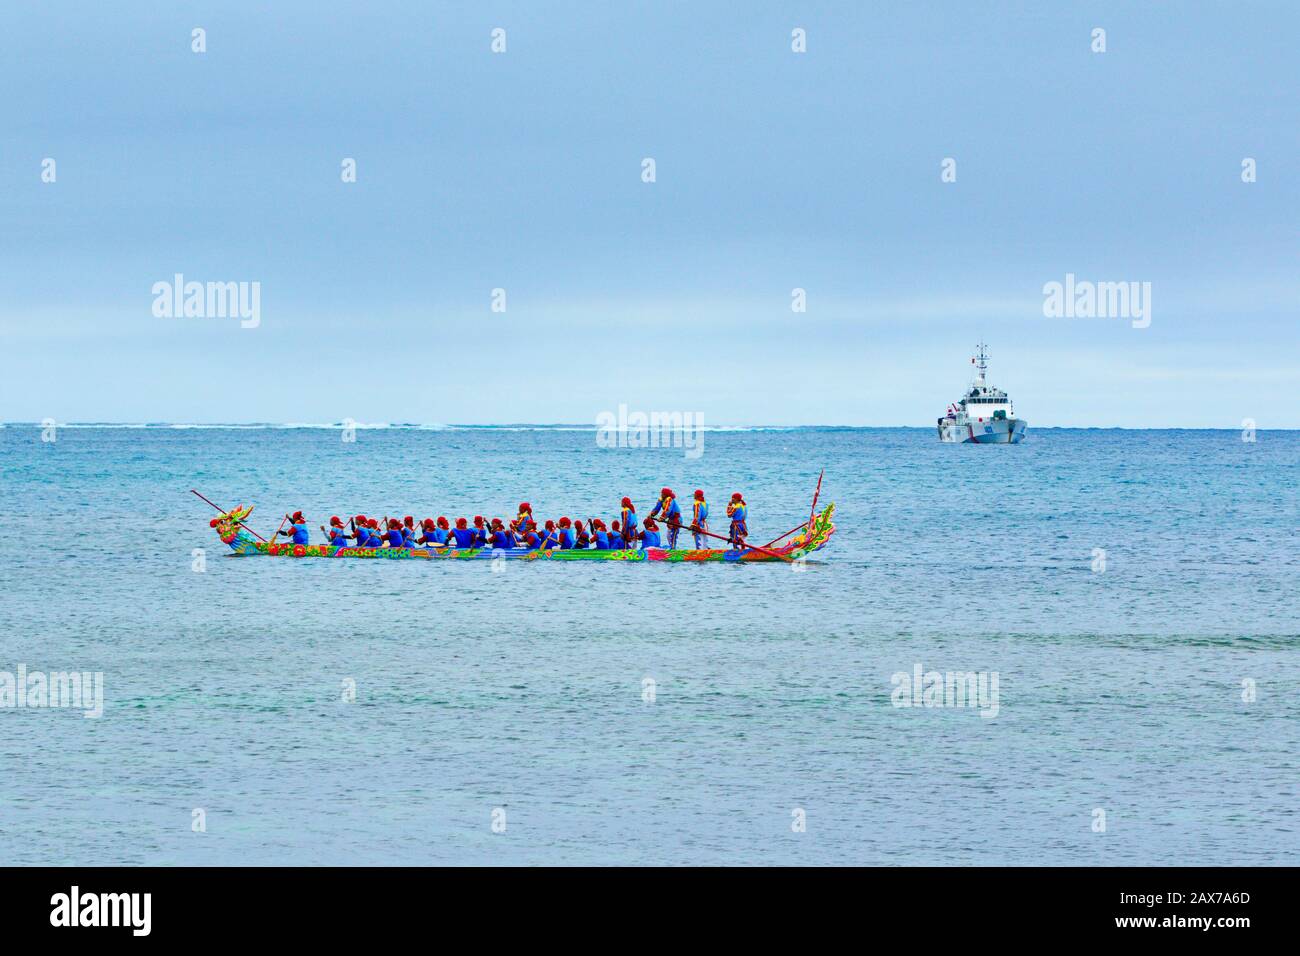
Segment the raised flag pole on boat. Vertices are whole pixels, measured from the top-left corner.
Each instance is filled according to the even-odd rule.
[[[710,537],[729,542],[733,539],[705,530],[696,528],[690,525],[684,525],[679,522],[665,521],[669,528],[675,527],[679,529],[684,529]],[[745,543],[744,547],[785,561],[793,564],[794,560],[786,555],[755,545]]]
[[[207,503],[220,513],[224,515],[229,513],[194,489],[190,489],[191,493],[195,495]],[[241,521],[238,524],[260,540],[266,543],[266,539]]]
[[[816,489],[814,495],[810,512],[810,516],[808,520],[808,526],[811,527],[812,522],[816,514],[816,509],[824,474],[824,467],[820,473]]]

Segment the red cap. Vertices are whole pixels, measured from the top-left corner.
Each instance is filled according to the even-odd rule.
[[[647,517],[644,523],[647,529],[652,530],[657,530],[657,524],[654,518]]]
[[[661,491],[661,496],[666,497],[675,497],[675,496],[670,488],[664,487]]]
[[[551,520],[547,520],[545,523],[545,528],[548,530],[555,530],[555,522]]]
[[[633,506],[630,497],[624,496],[621,501],[621,505],[626,508],[632,508]]]
[[[407,527],[411,527],[414,522],[414,518],[409,515],[404,517],[404,523]]]
[[[340,517],[336,516],[332,516],[329,521],[331,526],[341,527],[343,523]]]
[[[217,525],[220,519],[215,518],[210,520],[210,527],[215,528]]]
[[[435,524],[432,518],[427,517],[421,521],[422,527],[427,528],[431,528],[435,526]]]
[[[614,530],[618,530],[620,527],[620,523],[618,520],[614,520],[611,522],[611,526]]]
[[[571,526],[571,520],[567,516],[563,516],[559,520],[558,524],[560,528],[566,528]]]
[[[743,496],[740,492],[736,492],[731,496],[731,500],[734,501],[743,500]]]
[[[702,490],[696,489],[694,493],[694,498],[703,500],[704,494]]]
[[[527,512],[531,513],[531,505],[527,502],[521,502],[519,506],[519,512]]]
[[[292,516],[292,521],[299,522],[304,520],[304,516],[302,511],[295,511]]]
[[[480,527],[484,524],[484,519],[482,515],[477,515],[473,517],[473,522],[476,527]]]
[[[466,529],[468,524],[467,518],[461,517],[456,520],[456,527],[459,529]]]
[[[450,526],[448,520],[445,516],[439,516],[437,520],[437,526],[445,529]]]
[[[502,529],[504,526],[503,522],[501,518],[493,518],[490,523],[493,529]]]
[[[371,518],[366,523],[369,528],[374,529],[378,529],[378,523],[377,519]]]

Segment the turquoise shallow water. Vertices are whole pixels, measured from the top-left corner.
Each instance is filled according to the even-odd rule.
[[[1300,433],[1262,431],[1252,445],[1233,432],[1035,430],[1021,447],[940,446],[929,429],[811,429],[706,433],[703,457],[690,461],[678,450],[598,449],[591,430],[362,430],[352,445],[328,429],[63,429],[47,444],[35,428],[0,430],[5,536],[0,562],[0,669],[103,671],[106,713],[96,721],[69,710],[0,708],[0,861],[7,863],[462,863],[1138,863],[1272,864],[1297,861],[1300,730],[1300,617],[1296,597]],[[512,564],[496,575],[487,563],[277,561],[225,558],[191,486],[222,503],[256,502],[254,527],[268,534],[286,508],[303,508],[316,526],[332,513],[504,514],[526,497],[541,515],[610,513],[625,492],[645,509],[660,484],[706,489],[717,509],[733,489],[747,493],[755,536],[773,537],[805,517],[817,470],[826,467],[823,499],[837,502],[839,533],[803,574],[782,565]],[[968,708],[895,708],[892,674],[923,670],[998,673],[997,717]],[[192,571],[192,548],[206,548],[206,571]],[[206,811],[206,833],[191,830],[194,808]],[[1093,571],[1095,547],[1106,550],[1105,571]]]

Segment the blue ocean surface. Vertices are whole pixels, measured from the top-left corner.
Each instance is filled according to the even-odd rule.
[[[1262,431],[1249,443],[1236,431],[1031,430],[1023,446],[942,446],[931,429],[804,428],[707,431],[699,458],[675,448],[600,448],[591,428],[362,428],[351,443],[335,428],[61,427],[50,443],[35,426],[0,429],[4,546],[0,554],[0,670],[103,672],[104,716],[87,720],[78,709],[0,706],[0,863],[17,864],[1293,864],[1300,860],[1300,558],[1297,547],[1300,432]],[[251,526],[268,536],[286,510],[304,509],[314,530],[332,514],[510,516],[527,499],[539,517],[614,515],[624,493],[645,513],[661,485],[706,491],[718,526],[730,492],[745,492],[754,541],[766,541],[806,518],[820,469],[823,501],[836,503],[837,534],[799,573],[787,565],[511,562],[498,574],[485,562],[230,558],[191,487],[225,506],[255,503]],[[996,706],[911,706],[897,676],[919,671],[996,677]]]

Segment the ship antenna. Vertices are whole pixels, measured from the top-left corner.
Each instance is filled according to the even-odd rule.
[[[985,343],[981,340],[977,347],[978,350],[975,359],[978,371],[977,381],[982,384],[985,379],[985,374],[987,367],[987,352]]]

